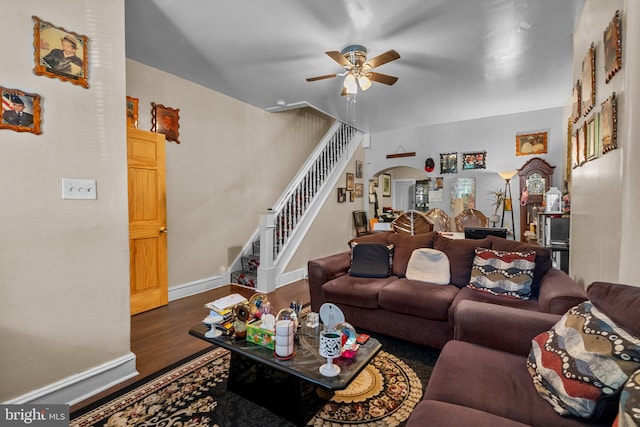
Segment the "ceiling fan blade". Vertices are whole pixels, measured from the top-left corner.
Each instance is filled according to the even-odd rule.
[[[341,52],[337,51],[327,51],[326,54],[342,66],[350,68],[353,67],[353,64],[347,60]]]
[[[365,67],[367,66],[371,69],[382,65],[400,58],[400,56],[398,52],[392,49],[373,58],[365,62]]]
[[[309,82],[311,82],[326,79],[333,78],[337,77],[337,74],[327,74],[329,75],[324,75],[320,76],[312,77],[305,79]]]
[[[368,78],[373,81],[389,85],[392,85],[397,82],[398,78],[398,77],[388,75],[374,72],[370,72],[366,74]]]

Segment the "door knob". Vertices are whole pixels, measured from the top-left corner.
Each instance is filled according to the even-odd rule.
[[[169,230],[165,227],[161,227],[159,231],[161,232],[159,233],[167,233],[168,231]]]

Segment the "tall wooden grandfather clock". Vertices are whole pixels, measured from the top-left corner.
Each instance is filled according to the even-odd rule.
[[[536,221],[536,211],[541,212],[543,211],[542,205],[546,191],[553,185],[552,180],[555,167],[551,165],[542,158],[535,157],[528,161],[518,170],[520,190],[521,196],[524,189],[528,189],[529,195],[525,204],[521,200],[520,213],[520,241],[526,241],[525,235],[525,231],[529,230],[529,224]]]

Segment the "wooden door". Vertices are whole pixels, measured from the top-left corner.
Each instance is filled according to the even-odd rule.
[[[167,232],[166,223],[165,152],[165,137],[161,134],[135,129],[128,129],[127,145],[128,161],[129,230],[130,256],[130,310],[132,315],[168,304]]]

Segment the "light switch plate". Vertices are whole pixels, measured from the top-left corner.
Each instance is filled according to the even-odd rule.
[[[80,179],[62,178],[62,199],[82,199],[86,200],[91,199],[97,199],[96,180],[90,179]]]

